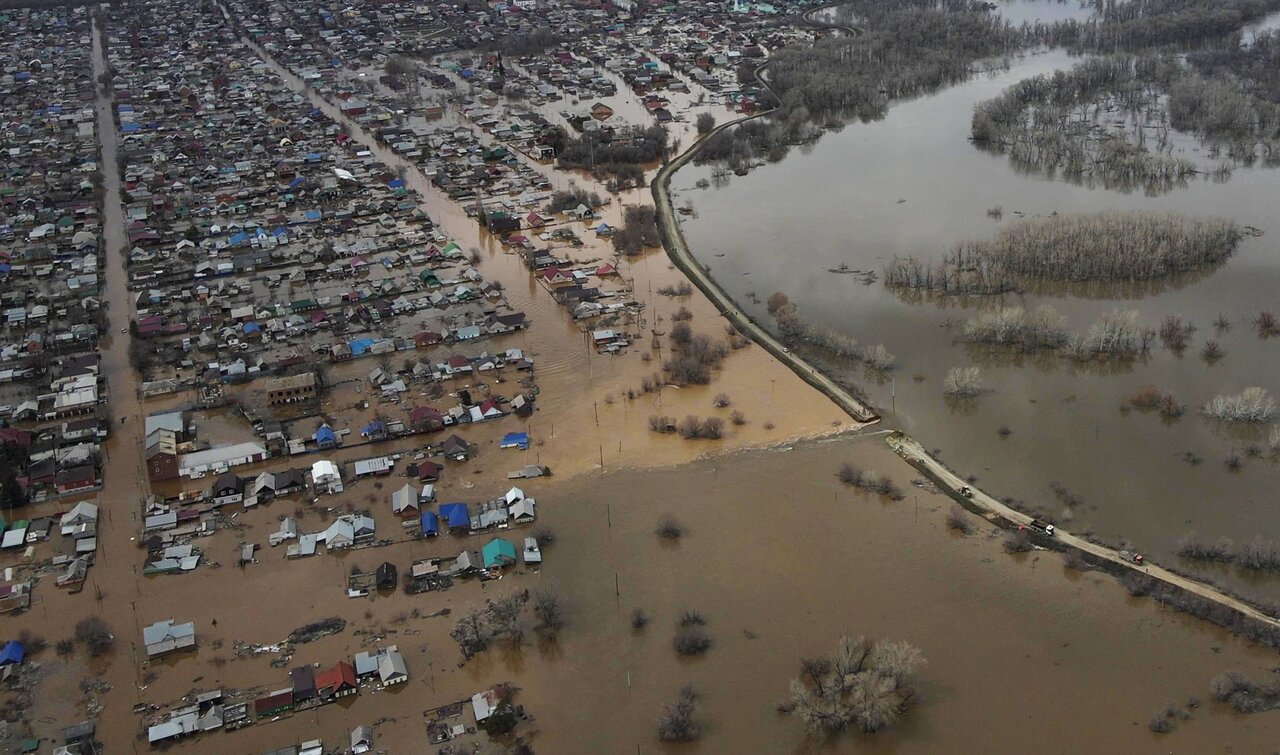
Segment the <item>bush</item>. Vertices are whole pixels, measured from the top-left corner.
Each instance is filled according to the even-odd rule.
[[[1162,321],[1158,332],[1161,340],[1167,349],[1177,352],[1183,351],[1187,346],[1190,336],[1195,330],[1194,325],[1175,314],[1166,316]]]
[[[91,657],[98,657],[109,651],[113,646],[115,639],[110,627],[103,619],[95,616],[90,616],[79,621],[75,626],[74,635],[75,640],[84,646]]]
[[[967,513],[964,508],[958,505],[953,505],[949,511],[946,520],[946,524],[948,528],[966,535],[970,534],[973,530],[973,526],[969,520]]]
[[[669,285],[658,288],[656,292],[660,295],[671,297],[684,297],[693,294],[693,288],[689,282],[683,280],[673,286]]]
[[[712,405],[717,408],[724,408],[729,406],[731,402],[729,396],[725,393],[721,392],[716,394],[713,398]]]
[[[906,497],[889,476],[885,475],[878,475],[873,472],[864,471],[852,464],[846,463],[840,469],[837,474],[838,479],[844,483],[864,491],[886,496],[895,501],[902,500]]]
[[[1275,314],[1269,311],[1261,311],[1255,320],[1255,327],[1260,337],[1268,337],[1274,335],[1280,334],[1280,323]]]
[[[679,539],[684,533],[683,527],[673,515],[667,514],[660,519],[654,532],[660,537],[665,539],[674,540]]]
[[[673,647],[676,653],[682,656],[695,656],[706,652],[710,647],[712,643],[710,636],[701,625],[690,625],[678,628],[673,640]]]
[[[1202,407],[1202,414],[1211,418],[1229,422],[1252,423],[1265,423],[1271,421],[1275,414],[1276,406],[1275,401],[1267,391],[1260,387],[1248,387],[1238,394],[1230,395],[1217,395]]]
[[[693,317],[693,313],[686,307],[682,306],[675,312],[671,315],[671,319],[676,322],[682,322],[691,320]]]
[[[676,701],[665,706],[658,725],[658,738],[663,741],[691,741],[697,739],[700,734],[700,728],[693,718],[695,710],[697,695],[691,686],[686,686],[681,689]]]
[[[1022,529],[1010,533],[1005,539],[1003,543],[1003,547],[1006,553],[1012,554],[1032,551],[1034,547],[1029,534],[1026,530]]]
[[[1259,683],[1253,681],[1239,671],[1230,670],[1214,676],[1210,683],[1210,693],[1215,700],[1228,703],[1238,713],[1255,713],[1280,708],[1280,682],[1270,681]]]
[[[1219,361],[1223,358],[1224,352],[1218,341],[1212,339],[1205,342],[1201,351],[1201,357],[1205,362],[1212,363]]]
[[[1182,557],[1193,560],[1229,562],[1234,558],[1232,551],[1233,547],[1231,540],[1225,537],[1213,542],[1201,541],[1195,533],[1191,532],[1181,539],[1177,547],[1177,554]]]
[[[645,612],[640,607],[633,610],[631,618],[631,625],[634,630],[638,631],[644,628],[649,623],[649,619]]]
[[[981,370],[976,367],[955,367],[950,369],[944,379],[943,390],[945,396],[956,398],[969,398],[977,396],[982,390]]]
[[[735,409],[730,414],[730,422],[736,426],[743,426],[746,422],[745,415],[740,411]]]
[[[716,123],[715,115],[705,112],[700,114],[695,118],[695,123],[698,134],[704,136],[714,130]]]

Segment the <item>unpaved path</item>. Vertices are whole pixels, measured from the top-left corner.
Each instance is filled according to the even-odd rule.
[[[1250,605],[1207,584],[1182,576],[1150,563],[1137,564],[1120,556],[1118,551],[1072,534],[1056,526],[1053,539],[1063,549],[1075,550],[1089,555],[1093,560],[1103,562],[1115,572],[1119,568],[1136,572],[1226,607],[1250,620],[1280,631],[1280,621],[1258,610]],[[999,517],[1016,526],[1026,526],[1033,520],[1031,516],[1012,508],[973,486],[928,453],[918,442],[902,433],[893,433],[886,438],[888,445],[913,466],[925,473],[949,495],[969,508],[985,514]],[[961,488],[969,487],[970,495],[962,495]]]

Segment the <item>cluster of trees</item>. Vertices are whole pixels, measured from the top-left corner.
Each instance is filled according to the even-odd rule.
[[[1171,392],[1166,391],[1162,392],[1155,385],[1147,385],[1139,389],[1129,400],[1130,405],[1138,409],[1155,410],[1164,417],[1175,418],[1181,416],[1185,411],[1185,406],[1179,402]]]
[[[1007,346],[1025,352],[1062,348],[1067,342],[1068,336],[1065,319],[1049,306],[1042,306],[1032,311],[1016,306],[998,308],[981,314],[965,323],[962,339],[967,342]]]
[[[26,505],[29,500],[27,490],[18,480],[19,475],[26,467],[28,455],[25,450],[14,444],[0,444],[0,510],[12,510]]]
[[[896,357],[882,344],[861,347],[855,338],[806,322],[799,317],[795,306],[786,295],[776,291],[767,302],[768,311],[775,319],[779,333],[783,339],[791,343],[806,342],[818,347],[836,356],[861,362],[873,370],[880,371],[892,370],[896,364]]]
[[[1111,0],[1089,0],[1097,10],[1095,17],[1085,20],[1070,19],[1051,24],[1040,24],[1025,27],[1024,31],[1028,42],[1067,47],[1079,51],[1100,51],[1131,50],[1171,44],[1195,42],[1215,37],[1225,37],[1238,31],[1242,25],[1280,7],[1276,0],[1216,0],[1212,4],[1199,0],[1134,0],[1127,2],[1115,2]]]
[[[1013,85],[998,97],[975,105],[970,132],[975,144],[1007,155],[1021,169],[1056,172],[1081,183],[1122,190],[1141,187],[1148,193],[1159,193],[1183,186],[1199,172],[1194,162],[1172,156],[1169,107],[1162,95],[1169,83],[1182,75],[1176,58],[1159,56],[1115,56],[1090,59],[1069,70],[1033,77]],[[1117,110],[1124,118],[1125,126],[1117,131],[1106,124],[1116,122]],[[1155,127],[1155,141],[1147,140],[1147,126]]]
[[[812,735],[830,737],[852,729],[870,733],[882,730],[898,721],[907,710],[916,693],[915,671],[926,662],[920,650],[905,642],[884,642],[846,636],[840,640],[834,653],[827,657],[806,658],[801,661],[802,674],[790,684],[790,695],[784,706],[785,711],[801,718]]]
[[[866,0],[855,7],[861,33],[827,38],[808,47],[790,46],[776,52],[769,62],[769,82],[787,108],[804,107],[818,118],[854,116],[866,120],[881,118],[892,100],[918,94],[967,79],[976,60],[1010,53],[1023,43],[1023,34],[991,11],[983,0]]]
[[[1280,32],[1269,30],[1256,35],[1246,44],[1231,44],[1212,46],[1189,53],[1187,60],[1204,74],[1212,76],[1228,75],[1238,81],[1245,91],[1268,102],[1280,103]]]
[[[1215,676],[1210,683],[1210,691],[1215,700],[1230,704],[1235,711],[1241,713],[1254,713],[1280,708],[1280,681],[1273,680],[1260,682],[1255,682],[1239,671],[1231,670]]]
[[[673,353],[671,357],[664,362],[663,367],[670,383],[684,384],[705,385],[710,383],[713,370],[719,367],[728,351],[726,346],[704,334],[694,334],[687,322],[678,322],[671,328],[670,337]]]
[[[1196,533],[1192,532],[1183,537],[1179,542],[1177,551],[1178,555],[1191,560],[1225,563],[1233,563],[1244,569],[1251,570],[1280,570],[1280,549],[1275,541],[1265,540],[1259,537],[1246,544],[1237,547],[1228,537],[1222,537],[1215,541],[1202,540]]]
[[[701,655],[711,647],[712,640],[705,628],[706,621],[699,612],[690,610],[683,610],[677,620],[675,633],[673,639],[673,648],[678,655],[687,656]]]
[[[488,648],[495,640],[504,639],[519,644],[525,636],[522,621],[524,610],[530,599],[528,590],[492,600],[482,608],[474,609],[459,619],[450,635],[458,644],[463,656],[468,659]],[[554,640],[564,625],[563,604],[558,591],[552,584],[536,590],[533,596],[533,611],[536,621],[534,630],[542,640]]]
[[[603,203],[598,194],[586,190],[579,187],[571,187],[566,190],[558,190],[553,193],[548,208],[549,212],[559,212],[574,209],[580,204],[592,208],[600,207]]]
[[[1280,648],[1280,631],[1268,623],[1263,623],[1241,613],[1234,608],[1218,601],[1183,589],[1134,570],[1126,570],[1119,579],[1120,584],[1134,597],[1149,596],[1160,601],[1162,606],[1210,621],[1250,640],[1275,649]]]
[[[814,125],[808,110],[802,106],[793,109],[775,112],[766,117],[747,120],[717,133],[702,144],[696,155],[696,163],[722,163],[739,174],[762,161],[777,162],[784,158],[792,146],[815,141],[822,132]]]
[[[643,186],[645,182],[643,166],[656,163],[666,158],[670,150],[669,135],[665,127],[656,124],[645,128],[636,128],[608,137],[588,132],[576,140],[561,132],[555,144],[558,166],[565,169],[586,169],[599,177],[611,176],[619,188]]]
[[[991,241],[959,242],[935,265],[912,258],[895,258],[884,273],[887,287],[926,290],[949,294],[987,295],[1020,290],[1029,282],[1063,281],[1074,282],[1096,281],[1119,282],[1146,281],[1200,269],[1222,262],[1234,252],[1244,233],[1227,218],[1189,218],[1177,214],[1133,211],[1097,213],[1027,219],[1001,229]]]
[[[1260,424],[1272,421],[1276,411],[1276,400],[1262,387],[1249,387],[1237,394],[1217,395],[1204,404],[1201,411],[1205,416],[1222,421]]]
[[[645,249],[660,246],[661,238],[656,221],[656,209],[648,205],[639,205],[625,208],[622,227],[615,229],[611,241],[615,250],[621,254],[631,256],[639,253]]]
[[[1280,161],[1280,105],[1240,91],[1235,80],[1197,76],[1188,76],[1173,85],[1169,91],[1168,104],[1171,124],[1178,129],[1198,134],[1205,140],[1228,143],[1230,156],[1244,163],[1252,162],[1259,145],[1264,148],[1269,165]]]
[[[902,501],[906,496],[890,476],[864,470],[851,463],[845,463],[837,473],[837,478],[844,484],[869,492],[885,496],[894,501]]]
[[[723,437],[725,424],[724,420],[718,417],[699,418],[695,415],[688,415],[682,420],[678,422],[672,417],[664,415],[654,415],[649,418],[648,424],[651,431],[661,433],[678,433],[683,439],[719,439]]]

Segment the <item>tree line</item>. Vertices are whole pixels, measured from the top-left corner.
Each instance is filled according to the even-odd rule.
[[[1228,218],[1190,218],[1172,213],[1130,212],[1104,212],[1088,214],[1027,219],[1003,228],[992,240],[957,243],[938,263],[928,263],[913,257],[894,259],[885,271],[885,284],[891,288],[928,290],[951,294],[997,294],[1020,290],[1030,282],[1055,281],[1077,282],[1094,281],[1120,282],[1153,280],[1222,263],[1234,252],[1244,232]]]

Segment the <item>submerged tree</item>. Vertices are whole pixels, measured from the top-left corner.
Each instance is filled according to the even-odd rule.
[[[837,735],[851,728],[867,732],[876,732],[894,724],[906,711],[915,695],[915,672],[925,661],[920,651],[906,642],[879,642],[846,636],[840,640],[835,652],[827,658],[807,659],[802,662],[802,675],[792,681],[786,708],[793,714],[801,718],[811,734],[826,737]]]

